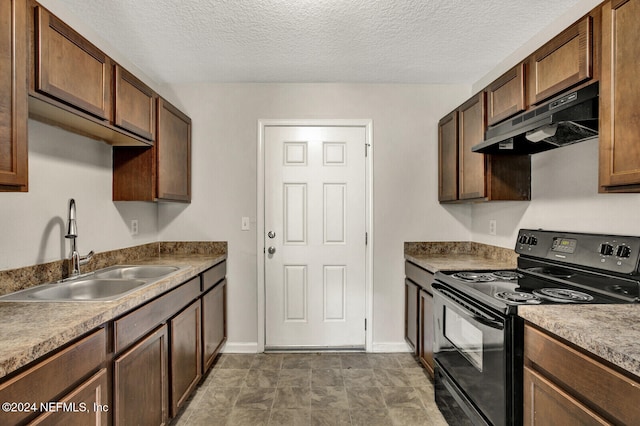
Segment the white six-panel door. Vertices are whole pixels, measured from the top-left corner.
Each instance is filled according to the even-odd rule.
[[[265,153],[265,286],[265,347],[270,348],[329,348],[365,347],[365,153],[366,135],[364,127],[296,126],[267,126],[264,131]]]

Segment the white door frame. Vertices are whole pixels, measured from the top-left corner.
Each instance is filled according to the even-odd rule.
[[[265,268],[265,161],[264,133],[265,127],[276,126],[305,126],[364,127],[368,146],[368,154],[365,160],[365,227],[368,237],[368,243],[365,248],[365,311],[367,327],[365,334],[365,351],[372,352],[373,322],[373,246],[374,237],[372,231],[373,215],[373,138],[372,119],[345,119],[297,120],[259,119],[258,124],[257,182],[257,225],[256,229],[257,241],[257,306],[258,336],[257,349],[259,353],[264,352],[266,335],[265,331],[266,323]]]

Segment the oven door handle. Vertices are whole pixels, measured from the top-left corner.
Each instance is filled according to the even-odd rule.
[[[432,286],[433,291],[455,303],[456,307],[477,322],[494,329],[504,330],[504,321],[493,318],[486,314],[477,310],[474,311],[470,306],[452,293],[434,283]]]

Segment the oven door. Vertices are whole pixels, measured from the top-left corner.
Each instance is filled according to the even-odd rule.
[[[506,425],[508,416],[507,409],[507,363],[505,345],[507,322],[505,318],[484,308],[466,295],[439,282],[434,282],[432,286],[434,299],[434,356],[437,368],[441,370],[438,379],[445,385],[437,387],[436,392],[446,389],[457,402],[474,424]]]

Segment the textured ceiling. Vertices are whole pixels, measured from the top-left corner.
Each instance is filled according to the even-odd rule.
[[[580,0],[60,0],[69,10],[93,28],[103,38],[158,83],[202,82],[348,82],[413,83],[473,83]]]

